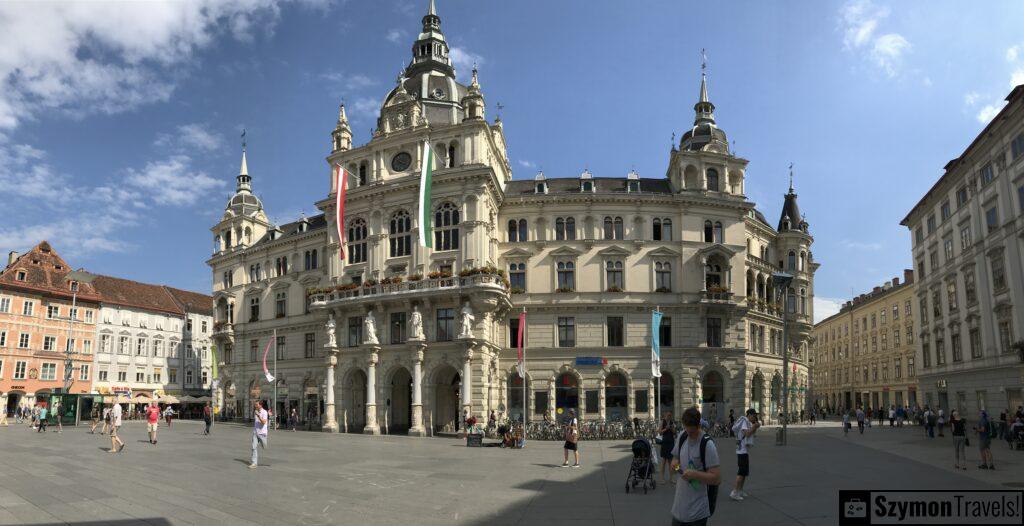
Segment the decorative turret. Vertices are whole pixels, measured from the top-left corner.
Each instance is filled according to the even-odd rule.
[[[717,127],[714,114],[715,105],[710,102],[708,95],[706,69],[707,65],[705,61],[701,66],[702,71],[698,102],[694,105],[695,115],[693,127],[683,135],[680,145],[680,149],[694,151],[703,150],[729,154],[729,147],[728,140],[724,131]]]
[[[441,19],[437,14],[434,0],[431,0],[428,9],[428,13],[422,18],[422,30],[413,46],[413,61],[407,72],[407,76],[412,77],[420,73],[431,70],[440,70],[454,77],[454,70],[451,65],[449,54],[449,48],[441,29]]]
[[[239,175],[236,178],[236,192],[227,205],[226,210],[231,212],[238,216],[247,216],[258,211],[262,212],[262,204],[258,197],[252,194],[251,183],[251,178],[248,173],[246,153],[246,146],[243,132],[242,155]]]
[[[335,128],[332,133],[332,152],[351,150],[352,140],[352,134],[346,114],[344,102],[341,102],[339,109],[339,117]]]
[[[478,80],[478,71],[475,64],[472,73],[472,79],[467,94],[461,101],[464,111],[464,121],[469,120],[484,120],[485,106],[484,98],[481,92]]]
[[[800,231],[808,234],[808,224],[800,212],[797,200],[797,195],[794,190],[792,164],[790,164],[790,179],[788,192],[784,197],[784,203],[780,217],[778,228],[778,232],[795,231]]]

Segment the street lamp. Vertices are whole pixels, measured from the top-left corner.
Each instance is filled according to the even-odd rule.
[[[782,318],[783,322],[782,348],[783,356],[783,387],[782,391],[783,401],[783,415],[780,440],[778,441],[778,445],[786,445],[788,413],[788,403],[789,397],[788,393],[789,385],[788,378],[789,356],[788,327],[789,299],[788,288],[794,277],[792,274],[781,272],[774,272],[772,276],[773,283],[781,289],[781,294],[783,298],[783,314]]]
[[[77,301],[77,294],[81,284],[88,284],[92,282],[96,276],[82,269],[69,272],[64,278],[70,283],[70,287],[73,294],[72,303],[68,318],[68,330],[65,354],[64,394],[68,394],[74,381],[73,377],[74,369],[73,357],[74,352],[71,344],[72,340],[73,324],[77,315],[76,311]]]

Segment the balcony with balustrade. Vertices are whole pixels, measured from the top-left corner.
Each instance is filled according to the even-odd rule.
[[[478,306],[485,305],[510,307],[508,280],[498,273],[477,273],[457,276],[435,274],[425,279],[397,280],[393,278],[384,282],[369,281],[360,285],[350,284],[324,289],[315,289],[308,291],[311,310],[340,308],[349,308],[382,302],[422,300],[429,297],[457,297],[461,295],[467,295],[474,298],[474,304]]]

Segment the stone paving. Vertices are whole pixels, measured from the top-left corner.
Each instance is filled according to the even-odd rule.
[[[260,469],[247,470],[251,430],[239,425],[217,424],[211,437],[202,436],[199,422],[175,422],[172,428],[161,427],[158,445],[149,445],[142,422],[128,422],[121,433],[128,447],[120,454],[108,454],[109,439],[82,428],[66,428],[64,433],[37,434],[22,426],[0,427],[0,524],[162,524],[523,525],[627,525],[668,524],[673,486],[660,486],[649,494],[624,493],[624,481],[631,456],[629,442],[581,442],[582,469],[561,468],[561,443],[529,442],[526,449],[466,448],[461,440],[272,431],[270,449],[262,453]],[[788,447],[775,447],[772,429],[766,427],[752,451],[752,475],[746,488],[752,497],[740,503],[726,498],[737,466],[730,439],[719,439],[723,460],[723,492],[712,524],[836,524],[837,489],[998,489],[1024,478],[1019,469],[1024,453],[997,449],[996,460],[1006,470],[953,472],[950,442],[926,441],[917,429],[892,430],[872,428],[864,435],[844,436],[836,425],[792,428]]]

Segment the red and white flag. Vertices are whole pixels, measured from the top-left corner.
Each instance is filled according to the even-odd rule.
[[[526,317],[526,313],[524,309],[519,316],[517,342],[518,358],[517,369],[520,377],[525,379],[525,339]]]
[[[342,260],[345,260],[344,213],[345,196],[346,190],[347,172],[339,163],[337,166],[336,203],[336,223],[338,231],[339,253]]]
[[[271,348],[276,342],[276,329],[273,334],[264,351],[262,360],[263,370],[268,383],[274,383],[275,378],[269,371],[267,367],[267,356]]]

